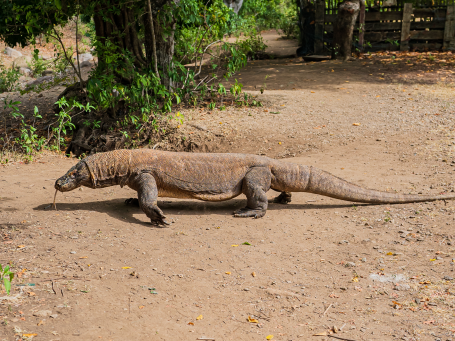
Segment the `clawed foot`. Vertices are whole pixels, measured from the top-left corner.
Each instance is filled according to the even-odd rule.
[[[139,207],[139,200],[136,198],[130,198],[125,200],[125,204],[128,205],[132,206]]]
[[[273,199],[273,203],[283,204],[287,204],[291,202],[291,193],[286,192],[282,192],[281,194]]]
[[[266,210],[258,209],[251,209],[247,207],[237,210],[233,213],[234,215],[234,217],[252,217],[257,219],[262,217],[266,214]]]
[[[163,218],[151,219],[151,224],[157,227],[165,227],[169,225],[170,225],[170,223],[162,217]]]

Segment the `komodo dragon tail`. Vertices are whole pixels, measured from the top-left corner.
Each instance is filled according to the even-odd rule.
[[[322,170],[313,167],[309,167],[305,169],[309,172],[307,185],[304,191],[343,200],[365,203],[406,203],[431,201],[455,198],[455,193],[451,194],[437,195],[422,195],[402,194],[392,193],[368,189],[355,185]]]

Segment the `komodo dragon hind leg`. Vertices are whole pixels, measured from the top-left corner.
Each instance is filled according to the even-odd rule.
[[[247,198],[247,206],[234,212],[234,217],[247,217],[262,218],[266,213],[268,202],[266,192],[270,189],[271,183],[271,171],[267,168],[259,167],[255,167],[248,172],[243,180],[242,189],[243,194],[245,194]]]
[[[283,204],[287,204],[291,202],[291,196],[292,196],[291,192],[281,192],[278,196],[274,198],[272,202],[274,203]]]
[[[131,187],[137,190],[138,194],[138,200],[139,206],[150,219],[152,224],[160,226],[169,224],[165,219],[166,217],[159,207],[157,205],[158,194],[158,190],[155,179],[151,174],[145,173],[141,173],[134,179]],[[131,204],[135,204],[135,200],[127,199],[126,202]]]

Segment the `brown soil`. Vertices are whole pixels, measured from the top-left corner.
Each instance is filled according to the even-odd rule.
[[[335,327],[342,330],[332,336],[354,340],[455,340],[454,309],[454,203],[450,201],[399,205],[360,205],[305,193],[296,193],[289,205],[270,204],[266,217],[257,220],[233,218],[231,212],[245,204],[243,196],[220,204],[162,198],[158,204],[173,221],[169,229],[151,227],[142,211],[123,205],[124,199],[136,195],[133,191],[116,187],[94,190],[85,188],[56,196],[58,212],[51,209],[54,181],[78,161],[47,153],[31,164],[10,163],[0,169],[0,200],[1,264],[11,263],[20,277],[14,279],[11,299],[0,293],[1,340],[19,340],[23,334],[37,334],[33,340],[263,340],[271,334],[274,340],[330,340],[329,336],[312,336]],[[193,150],[245,152],[281,157],[297,156],[286,161],[316,166],[366,187],[405,193],[436,193],[453,191],[453,155],[455,148],[453,75],[447,67],[451,55],[437,55],[437,61],[412,55],[397,61],[389,55],[379,55],[351,62],[305,63],[299,59],[281,59],[252,62],[237,77],[249,92],[259,96],[265,107],[231,108],[226,111],[194,109],[182,110],[186,119],[170,140],[162,141],[156,148],[172,149],[176,141],[194,141]],[[259,91],[267,74],[267,88],[262,96]],[[406,66],[407,59],[412,59],[414,66]],[[42,103],[32,96],[30,103]]]

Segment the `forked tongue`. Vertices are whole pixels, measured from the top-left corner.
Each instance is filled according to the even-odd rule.
[[[56,210],[57,210],[56,205],[56,196],[58,191],[57,188],[54,195],[53,206],[55,209]]]

